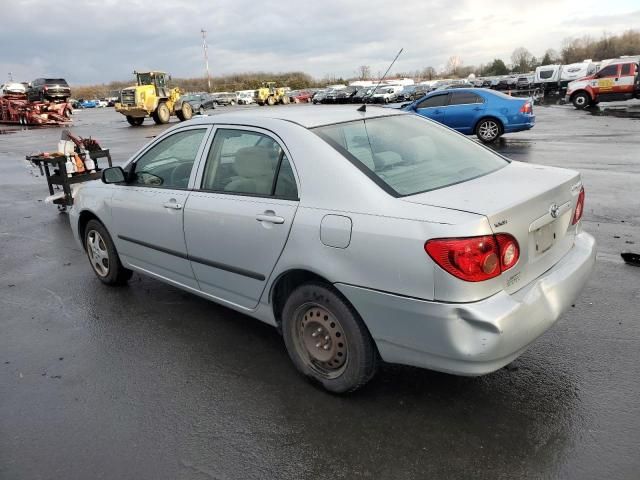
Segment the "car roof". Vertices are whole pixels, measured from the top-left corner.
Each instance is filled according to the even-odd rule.
[[[258,119],[271,119],[287,121],[309,128],[331,124],[385,116],[400,115],[407,113],[390,109],[374,106],[367,106],[366,112],[360,112],[357,105],[327,106],[303,105],[304,106],[278,107],[266,107],[245,109],[201,118],[197,123],[211,124],[215,123],[252,124]]]

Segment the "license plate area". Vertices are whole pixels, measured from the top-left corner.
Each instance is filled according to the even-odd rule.
[[[533,236],[533,247],[535,256],[542,255],[551,249],[556,240],[556,228],[555,222],[552,222],[532,232]]]

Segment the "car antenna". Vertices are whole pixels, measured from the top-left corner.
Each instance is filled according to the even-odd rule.
[[[370,96],[372,96],[377,89],[381,84],[382,82],[386,77],[388,73],[400,55],[403,51],[403,48],[401,48],[389,66],[384,74],[380,79],[378,83],[374,89],[373,89],[369,95]],[[357,111],[362,112],[366,112],[366,103],[364,103],[367,97],[366,95],[364,98],[363,96],[363,105],[357,109]]]

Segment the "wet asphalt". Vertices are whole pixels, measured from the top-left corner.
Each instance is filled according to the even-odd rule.
[[[574,110],[571,106],[536,107],[537,126],[529,131],[507,136],[493,147],[515,160],[580,169],[587,191],[584,225],[600,242],[596,271],[572,309],[511,366],[481,378],[465,378],[405,367],[385,366],[368,386],[351,396],[332,396],[301,379],[289,361],[282,341],[274,328],[136,273],[127,288],[106,288],[95,277],[84,255],[72,239],[67,216],[41,201],[47,196],[45,181],[23,162],[27,153],[55,149],[61,131],[57,128],[23,130],[0,125],[0,479],[313,479],[346,478],[398,479],[447,478],[502,479],[639,479],[640,470],[640,268],[624,265],[620,252],[640,252],[640,120]],[[95,137],[120,163],[164,129],[147,121],[142,128],[131,128],[111,109],[77,111],[73,132]]]

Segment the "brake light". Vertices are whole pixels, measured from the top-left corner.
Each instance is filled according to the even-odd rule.
[[[511,268],[516,264],[519,258],[519,247],[515,238],[507,234],[498,234],[475,237],[455,238],[433,239],[426,242],[424,248],[431,258],[444,270],[456,277],[469,282],[477,282],[490,279]]]
[[[584,187],[582,187],[580,192],[578,198],[572,222],[573,226],[574,225],[582,218],[583,212],[584,207],[585,195]]]
[[[530,102],[528,101],[524,103],[520,109],[520,111],[521,113],[530,114],[532,113],[532,106]]]

